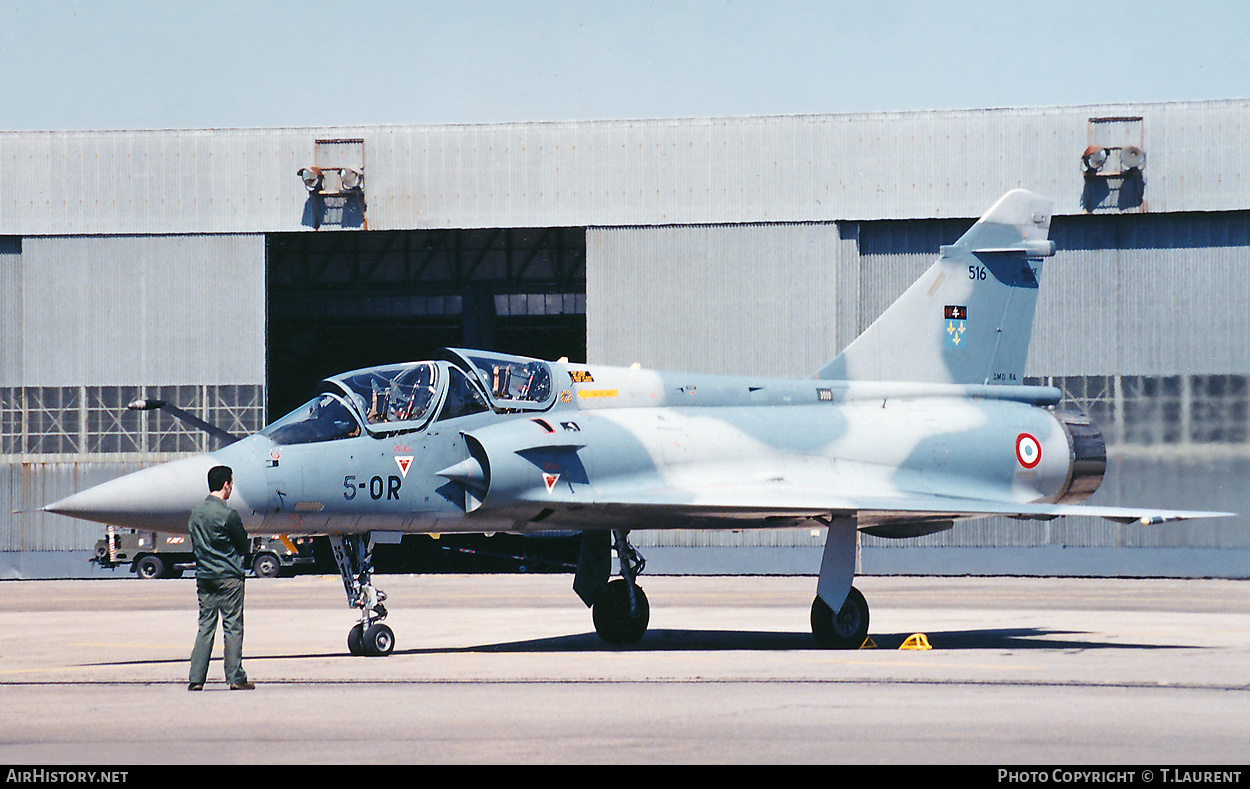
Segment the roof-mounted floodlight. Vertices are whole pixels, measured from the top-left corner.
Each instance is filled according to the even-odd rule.
[[[1144,165],[1146,158],[1144,151],[1140,148],[1135,146],[1127,146],[1120,151],[1120,159],[1121,169],[1126,171],[1139,169]]]
[[[341,183],[344,190],[360,190],[363,186],[363,173],[360,169],[349,167],[340,168]]]
[[[1108,155],[1108,149],[1096,146],[1089,146],[1082,155],[1082,166],[1086,171],[1095,173],[1099,171],[1107,161]]]
[[[309,192],[317,192],[321,187],[323,175],[321,169],[317,167],[301,168],[297,174],[301,179]]]

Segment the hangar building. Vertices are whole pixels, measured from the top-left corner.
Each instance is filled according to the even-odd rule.
[[[1250,107],[1249,99],[1198,102],[834,115],[459,125],[0,133],[0,163],[7,187],[0,196],[0,577],[77,574],[103,527],[34,511],[47,502],[142,466],[216,446],[161,412],[127,412],[125,404],[141,396],[164,398],[234,432],[252,431],[305,400],[323,375],[387,361],[427,358],[446,344],[659,369],[806,377],[835,355],[1004,192],[1021,186],[1057,201],[1051,234],[1060,251],[1046,263],[1027,373],[1057,387],[1101,424],[1109,449],[1109,475],[1093,502],[1237,511],[1239,518],[1151,528],[1075,518],[1044,523],[989,520],[902,542],[863,536],[863,572],[990,572],[1250,576]],[[821,534],[802,531],[635,533],[653,568],[816,572]],[[322,175],[309,186],[297,173],[314,168]]]

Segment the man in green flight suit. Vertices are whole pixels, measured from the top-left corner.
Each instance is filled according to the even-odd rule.
[[[208,473],[209,496],[192,511],[188,525],[196,562],[196,579],[199,603],[199,628],[191,658],[188,691],[202,691],[206,679],[219,613],[222,619],[225,677],[231,690],[251,690],[256,686],[249,681],[242,667],[244,584],[243,560],[249,551],[249,541],[239,514],[225,504],[233,490],[233,470],[226,466],[214,466]]]

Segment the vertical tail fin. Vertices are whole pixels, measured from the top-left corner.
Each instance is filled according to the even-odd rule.
[[[1022,189],[1007,193],[953,245],[942,247],[939,259],[870,326],[814,377],[825,379],[870,380],[970,384],[1017,384],[1022,381],[1037,295],[1040,258],[1054,255],[1054,243],[1047,238],[1054,203]]]

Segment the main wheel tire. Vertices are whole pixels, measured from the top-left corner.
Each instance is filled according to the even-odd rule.
[[[371,656],[383,657],[391,654],[395,645],[393,632],[386,624],[376,623],[365,630],[363,638],[364,651],[366,655]]]
[[[867,637],[869,622],[869,610],[865,599],[856,588],[852,587],[840,610],[835,615],[830,607],[818,595],[814,600],[811,611],[811,624],[813,633],[819,645],[826,648],[841,649],[856,649],[862,646]]]
[[[649,603],[642,589],[638,587],[634,588],[636,607],[634,611],[630,610],[630,592],[629,583],[623,579],[618,579],[609,583],[593,606],[592,617],[596,631],[603,640],[611,644],[623,644],[637,642],[645,634],[649,620]]]
[[[166,571],[166,567],[164,561],[156,556],[149,555],[142,558],[136,565],[136,574],[139,578],[146,579],[152,579],[165,577]]]
[[[252,568],[256,577],[261,578],[274,578],[278,577],[281,571],[281,564],[278,558],[274,554],[264,553],[254,557]]]

